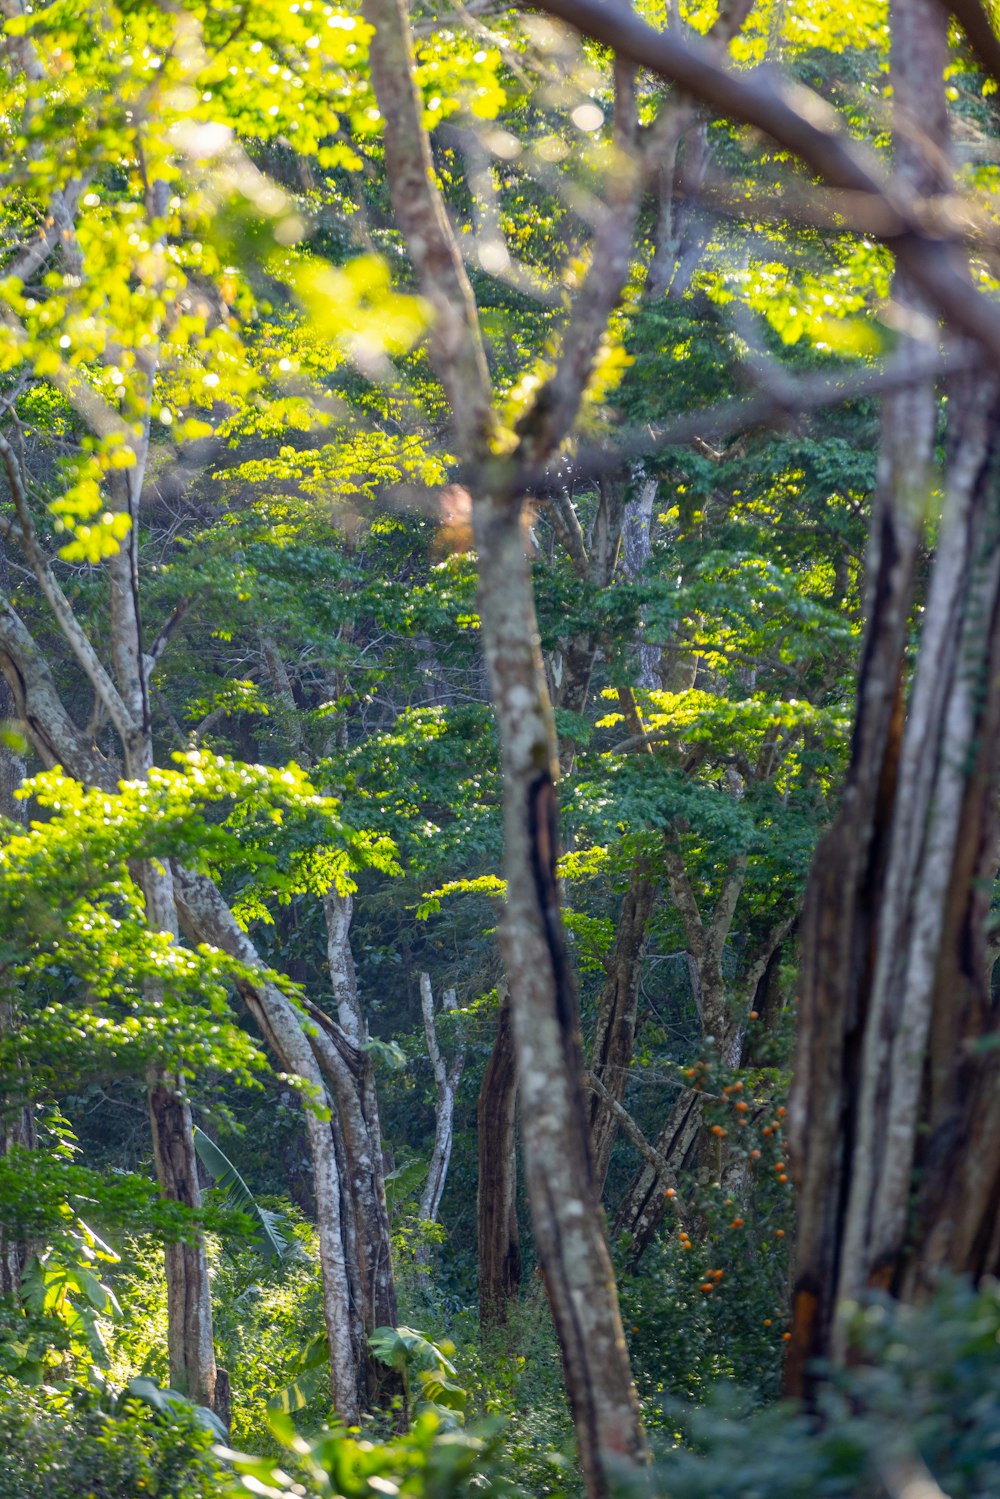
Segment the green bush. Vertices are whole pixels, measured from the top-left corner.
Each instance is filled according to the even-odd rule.
[[[0,1499],[138,1499],[214,1499],[220,1492],[222,1466],[210,1451],[215,1437],[200,1424],[192,1409],[182,1404],[160,1412],[141,1401],[126,1399],[111,1413],[108,1400],[83,1387],[29,1389],[6,1379],[0,1382]]]

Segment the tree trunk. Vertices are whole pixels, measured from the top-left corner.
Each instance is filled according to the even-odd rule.
[[[930,488],[937,413],[933,388],[921,386],[885,400],[882,454],[870,549],[866,637],[860,670],[851,764],[838,818],[816,854],[804,914],[797,1051],[790,1108],[790,1143],[799,1207],[787,1389],[798,1396],[811,1394],[815,1359],[845,1357],[840,1299],[858,1297],[871,1285],[900,1290],[938,1241],[938,1262],[960,1267],[962,1256],[926,1195],[944,1163],[948,1197],[958,1190],[959,1160],[936,1135],[915,1220],[908,1210],[921,1118],[927,1123],[924,1079],[929,1040],[942,1050],[930,1057],[930,1079],[962,1063],[956,1034],[985,1020],[984,1008],[942,987],[960,929],[973,937],[981,901],[973,883],[993,796],[982,736],[995,713],[996,675],[989,676],[995,608],[995,483],[987,453],[997,415],[988,389],[951,405],[955,420],[945,504],[907,721],[904,703],[906,654],[921,501]],[[893,7],[892,67],[899,175],[915,192],[930,193],[947,186],[943,73],[947,55],[945,15],[932,0],[897,0]],[[970,1114],[976,1088],[970,1085],[959,1107],[942,1110],[942,1125],[979,1134]],[[897,276],[896,298],[917,315],[926,312],[903,276]],[[966,822],[971,836],[964,850],[955,842]],[[914,1220],[924,1241],[904,1239]]]
[[[629,500],[625,510],[621,535],[622,562],[626,576],[633,582],[639,577],[649,560],[651,553],[653,517],[658,488],[656,480],[643,476],[638,470],[634,479],[638,486],[638,494]],[[634,684],[640,689],[655,690],[662,686],[659,673],[661,651],[659,647],[647,644],[640,638],[638,645],[638,669]]]
[[[473,504],[473,526],[479,565],[482,637],[501,745],[507,906],[501,941],[511,988],[527,1183],[539,1257],[553,1312],[588,1494],[594,1499],[609,1492],[609,1458],[638,1462],[646,1453],[606,1240],[589,1160],[575,985],[566,957],[556,876],[557,832],[555,733],[538,638],[522,522],[519,464],[542,464],[554,454],[573,424],[611,313],[628,278],[640,177],[625,164],[607,177],[608,210],[595,240],[592,269],[564,331],[558,367],[520,423],[517,464],[498,461],[490,379],[472,290],[435,176],[415,82],[408,12],[401,0],[363,0],[362,13],[373,28],[368,61],[382,119],[386,169],[393,209],[434,316],[427,350],[448,397],[456,450],[481,480]],[[634,102],[627,86],[625,115],[635,124]]]
[[[516,1203],[516,1142],[515,1133],[517,1086],[509,990],[505,981],[501,986],[501,998],[495,1042],[482,1080],[477,1109],[477,1128],[479,1169],[477,1207],[478,1233],[478,1275],[480,1322],[483,1327],[506,1324],[510,1302],[517,1296],[521,1280],[521,1255]]]
[[[576,990],[565,948],[557,878],[558,820],[555,790],[555,736],[539,649],[530,576],[519,504],[485,495],[475,500],[474,523],[479,562],[482,632],[502,750],[507,904],[501,939],[511,991],[527,1183],[538,1252],[558,1334],[588,1492],[594,1497],[608,1492],[608,1458],[641,1460],[645,1447],[620,1316],[616,1290],[588,1148]]]
[[[165,1253],[168,1315],[168,1351],[171,1386],[199,1404],[214,1408],[217,1374],[214,1353],[207,1262],[203,1236],[197,1235],[193,1241],[166,1245]],[[151,1076],[148,1099],[157,1177],[163,1196],[198,1212],[201,1204],[190,1107],[175,1082],[160,1071]]]
[[[436,1096],[435,1121],[435,1136],[427,1178],[420,1202],[420,1219],[425,1222],[436,1223],[446,1181],[453,1143],[455,1102],[465,1059],[464,1048],[459,1049],[449,1068],[439,1049],[435,1023],[433,994],[429,974],[421,972],[420,977],[421,1006],[425,1036],[434,1076]],[[442,1008],[445,1013],[456,1007],[456,994],[453,988],[444,992]]]
[[[328,961],[339,1026],[332,1026],[327,1017],[311,1006],[322,1027],[312,1039],[317,1058],[335,1098],[347,1162],[346,1178],[351,1191],[351,1213],[357,1238],[361,1320],[367,1333],[396,1323],[397,1315],[377,1092],[368,1042],[368,1027],[360,997],[350,940],[353,900],[330,889],[324,898]],[[365,1346],[369,1398],[375,1402],[387,1394],[386,1369],[371,1358]]]
[[[655,886],[645,867],[641,864],[633,868],[628,889],[623,899],[615,940],[599,1002],[589,1069],[611,1097],[620,1103],[624,1097],[633,1053],[641,967],[640,962],[648,922],[655,900]],[[599,1092],[591,1092],[589,1107],[590,1138],[596,1192],[602,1194],[619,1123],[613,1111]]]
[[[331,1118],[323,1117],[329,1097],[324,1074],[302,1025],[300,1013],[277,987],[262,977],[260,982],[241,981],[239,991],[270,1049],[288,1074],[302,1080],[308,1091],[303,1101],[313,1174],[322,1279],[323,1313],[329,1342],[332,1403],[340,1420],[353,1425],[360,1419],[362,1403],[359,1381],[363,1381],[367,1360],[363,1328],[352,1286],[344,1231],[342,1175]],[[194,940],[209,942],[251,968],[263,968],[252,942],[238,925],[211,880],[178,867],[175,871],[177,898],[185,926]],[[355,1286],[361,1283],[356,1271]]]

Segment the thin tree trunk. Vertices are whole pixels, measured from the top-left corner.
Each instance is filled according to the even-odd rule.
[[[260,982],[241,981],[239,991],[270,1049],[290,1076],[301,1079],[309,1091],[303,1101],[313,1174],[322,1279],[323,1313],[329,1342],[332,1402],[340,1420],[353,1425],[360,1419],[362,1405],[360,1385],[365,1367],[364,1330],[354,1304],[342,1218],[343,1197],[342,1178],[331,1119],[323,1116],[328,1096],[325,1076],[302,1026],[300,1013],[277,987],[262,977]],[[263,967],[251,940],[238,926],[229,908],[209,879],[179,868],[175,872],[178,903],[186,926],[194,940],[210,942],[252,969]]]
[[[171,1386],[199,1404],[214,1408],[217,1376],[213,1344],[207,1261],[203,1236],[197,1235],[193,1241],[168,1244],[165,1250],[168,1316],[168,1350]],[[178,1083],[160,1070],[152,1076],[147,1094],[157,1177],[162,1194],[197,1213],[201,1206],[190,1106],[179,1090]]]
[[[449,1067],[441,1053],[437,1038],[432,987],[429,974],[422,972],[420,976],[421,1007],[426,1042],[434,1076],[436,1096],[435,1123],[435,1136],[428,1173],[419,1208],[421,1221],[436,1223],[446,1181],[453,1143],[455,1102],[465,1060],[464,1048],[460,1048]],[[445,991],[441,1010],[446,1013],[456,1007],[456,994],[453,988]]]
[[[517,1216],[516,1115],[517,1084],[509,990],[505,980],[500,987],[500,1002],[496,1038],[481,1085],[477,1109],[477,1128],[479,1169],[477,1203],[478,1241],[478,1275],[480,1322],[485,1327],[507,1323],[509,1306],[517,1295],[521,1284],[521,1251]]]
[[[367,1048],[369,1032],[359,992],[350,936],[354,900],[330,889],[324,898],[328,962],[339,1024],[338,1031],[322,1016],[320,1031],[312,1038],[317,1057],[336,1101],[347,1160],[362,1286],[360,1307],[365,1332],[396,1324],[397,1315],[377,1092],[371,1056]],[[371,1399],[386,1393],[385,1369],[369,1359],[368,1381]]]
[[[655,886],[643,864],[633,867],[628,889],[624,895],[613,948],[608,961],[607,973],[599,1001],[590,1061],[590,1071],[614,1101],[620,1104],[625,1094],[634,1046],[642,952],[648,923],[655,900]],[[590,1139],[596,1191],[602,1194],[618,1128],[618,1120],[602,1093],[592,1090],[589,1105]]]

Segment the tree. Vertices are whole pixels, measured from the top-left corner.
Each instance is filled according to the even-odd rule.
[[[995,772],[986,752],[992,709],[992,679],[994,593],[990,521],[992,408],[990,392],[966,415],[966,437],[957,441],[905,731],[903,666],[917,542],[912,496],[925,486],[934,440],[934,399],[921,387],[888,405],[881,490],[869,566],[869,617],[852,762],[844,808],[815,865],[806,931],[796,1113],[802,1204],[790,1389],[806,1390],[810,1357],[846,1351],[836,1307],[871,1284],[913,1293],[934,1264],[983,1274],[992,1263],[992,1117],[981,1092],[992,1052],[977,1051],[968,1076],[969,1030],[981,1037],[991,1026],[991,1002],[985,992],[983,889],[996,871],[979,835],[995,801]],[[994,346],[996,310],[962,278],[962,256],[924,236],[915,213],[917,195],[942,191],[944,18],[938,6],[900,2],[891,13],[901,142],[891,193],[902,234],[887,229],[905,304],[930,309],[986,347]],[[766,99],[759,79],[725,74],[694,46],[651,32],[627,13],[586,6],[571,18],[624,53],[688,85],[700,97],[764,128],[833,186],[887,201],[890,194],[875,164],[851,152],[828,118],[807,118],[781,82]],[[962,6],[972,44],[992,68],[996,42],[977,8]],[[912,1173],[918,1161],[924,1167],[915,1216],[910,1205]],[[957,663],[953,689],[945,692],[944,660]],[[929,1146],[917,1149],[924,1109]],[[916,1223],[918,1237],[906,1247],[908,1226]]]

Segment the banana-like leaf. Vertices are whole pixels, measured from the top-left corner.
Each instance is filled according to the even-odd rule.
[[[311,1340],[301,1355],[295,1377],[286,1387],[274,1395],[267,1403],[268,1411],[290,1414],[303,1408],[329,1384],[329,1346],[328,1335],[324,1332]]]
[[[284,1222],[282,1215],[259,1205],[237,1169],[217,1144],[198,1127],[194,1127],[194,1145],[199,1158],[220,1189],[225,1193],[230,1206],[257,1219],[261,1227],[259,1242],[262,1253],[267,1260],[281,1260],[288,1251],[289,1245],[281,1227]]]
[[[141,1401],[168,1418],[180,1410],[187,1410],[195,1422],[223,1442],[228,1441],[228,1430],[217,1414],[207,1407],[197,1405],[179,1392],[159,1385],[151,1379],[139,1376],[130,1380],[126,1386],[122,1398],[130,1397]]]

